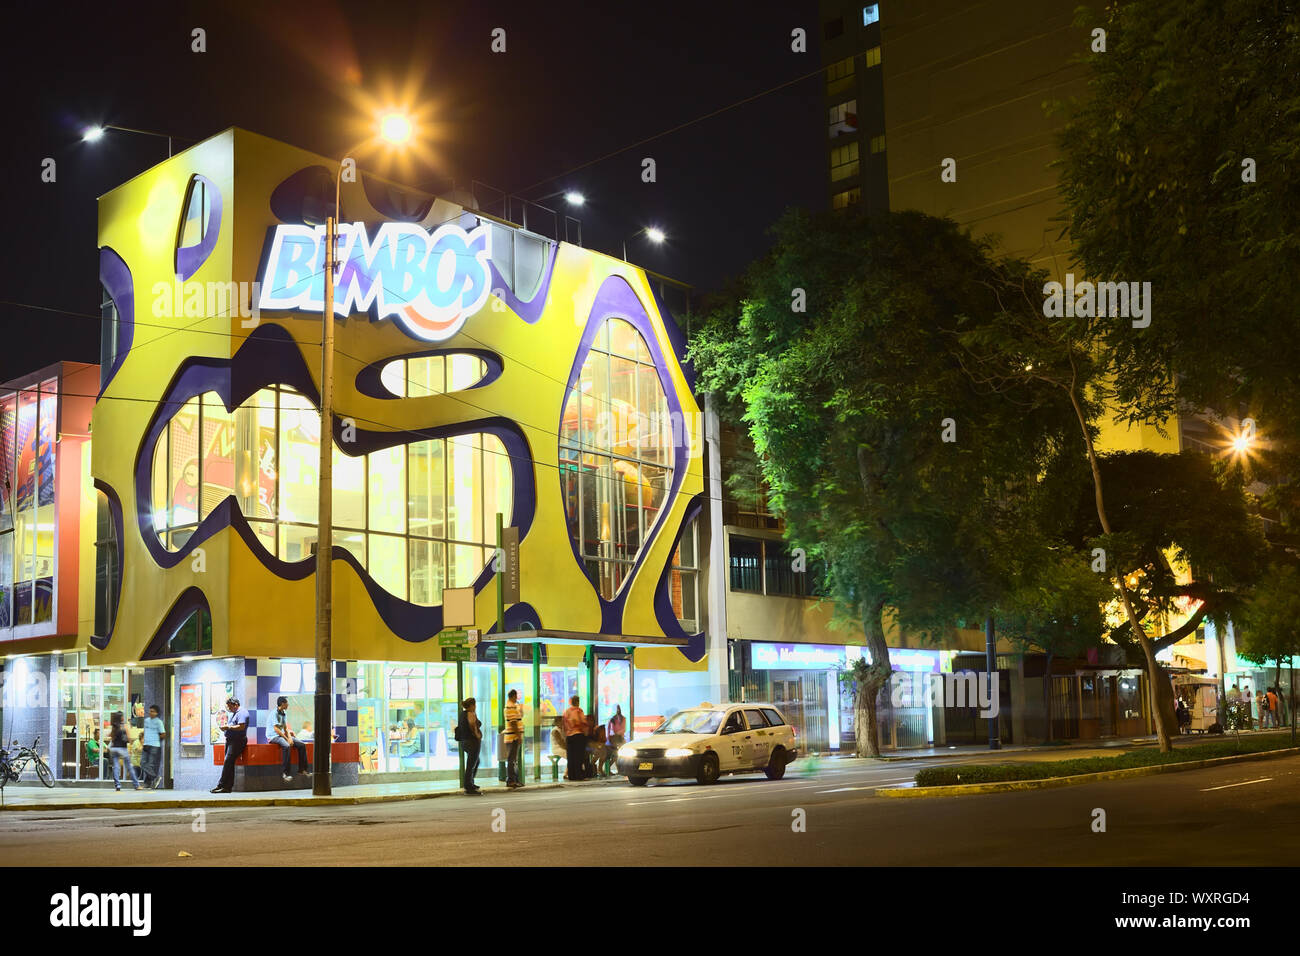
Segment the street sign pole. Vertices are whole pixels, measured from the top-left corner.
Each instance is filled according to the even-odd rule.
[[[464,693],[464,662],[457,659],[456,675],[458,722],[463,711]],[[464,750],[465,740],[458,743],[459,781],[463,787],[465,779],[465,754]]]
[[[497,629],[498,639],[504,634],[504,597],[505,563],[503,545],[503,516],[499,511],[496,515],[496,575]],[[499,639],[496,643],[498,670],[498,728],[504,728],[505,694],[505,643]],[[503,736],[498,735],[498,780],[504,782],[506,779],[506,766]]]
[[[534,641],[532,647],[533,706],[532,710],[533,716],[534,739],[533,744],[534,768],[534,776],[535,782],[540,782],[541,776],[540,750],[542,735],[542,729],[540,723],[540,650],[538,641]]]

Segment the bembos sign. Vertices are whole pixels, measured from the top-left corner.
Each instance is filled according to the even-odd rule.
[[[443,224],[431,233],[414,224],[386,222],[370,237],[361,222],[339,225],[334,311],[339,318],[358,312],[371,312],[376,319],[396,318],[411,336],[424,340],[441,342],[456,334],[469,316],[481,309],[490,294],[491,233],[485,223],[469,231],[454,223]],[[260,309],[322,313],[324,305],[325,226],[283,225],[276,227],[269,238],[261,280]]]

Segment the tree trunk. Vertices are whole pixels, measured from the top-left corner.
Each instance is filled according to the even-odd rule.
[[[863,677],[858,680],[855,704],[855,724],[856,742],[855,749],[857,756],[880,756],[877,702],[879,691],[888,681],[891,671],[888,648],[885,642],[882,616],[885,606],[884,600],[874,600],[863,604],[863,630],[871,661]]]
[[[1136,615],[1124,577],[1123,569],[1115,565],[1113,570],[1122,605],[1134,636],[1143,652],[1154,703],[1159,693],[1159,682],[1166,679],[1155,658],[1155,652]],[[1095,503],[1100,523],[1105,534],[1110,537],[1112,532],[1104,504],[1103,485],[1096,453],[1087,425],[1087,420],[1077,395],[1074,380],[1067,389],[1081,428],[1094,483]],[[1160,752],[1171,752],[1172,745],[1168,728],[1162,708],[1152,706]]]
[[[1153,706],[1159,714],[1163,715],[1167,726],[1177,726],[1177,719],[1175,697],[1171,681],[1168,674],[1161,665],[1160,669],[1161,680],[1153,686],[1154,690],[1152,697]]]

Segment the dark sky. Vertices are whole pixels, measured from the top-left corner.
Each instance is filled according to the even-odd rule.
[[[147,14],[144,4],[27,5],[6,15],[7,49],[0,70],[10,115],[2,169],[10,226],[5,232],[0,316],[8,331],[0,358],[0,381],[62,359],[98,362],[98,323],[90,319],[13,306],[11,302],[97,315],[96,197],[166,157],[166,141],[112,131],[95,145],[80,142],[83,126],[97,121],[173,133],[180,147],[236,125],[327,155],[342,155],[355,141],[361,98],[398,101],[407,89],[413,104],[435,115],[438,141],[424,165],[400,171],[360,164],[409,183],[473,179],[536,197],[563,187],[582,190],[583,245],[618,254],[622,238],[643,225],[662,225],[670,241],[659,249],[643,241],[629,248],[629,259],[708,291],[764,250],[766,229],[787,205],[824,205],[825,154],[820,78],[813,76],[565,176],[568,170],[817,70],[820,55],[815,2],[745,3],[717,0],[665,4],[618,2],[345,4],[316,0],[309,4],[166,4]],[[792,28],[808,30],[809,52],[791,52]],[[641,183],[641,159],[656,159],[658,183]],[[191,29],[206,30],[207,53],[191,53]],[[57,160],[57,182],[40,182],[43,158]],[[506,53],[490,52],[491,30],[506,29]]]

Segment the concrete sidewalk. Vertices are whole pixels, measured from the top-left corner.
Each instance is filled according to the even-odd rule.
[[[146,790],[64,787],[49,788],[11,784],[3,790],[4,811],[43,811],[93,809],[161,809],[199,807],[323,806],[405,801],[459,796],[466,800],[476,799],[463,793],[456,781],[415,781],[408,783],[368,784],[336,787],[328,798],[315,796],[308,790],[215,794],[205,791]],[[552,781],[546,774],[540,783],[529,780],[523,791],[536,790],[626,784],[625,778],[617,776],[574,782],[564,780]],[[512,792],[502,782],[480,778],[480,786],[485,794],[499,797]]]

